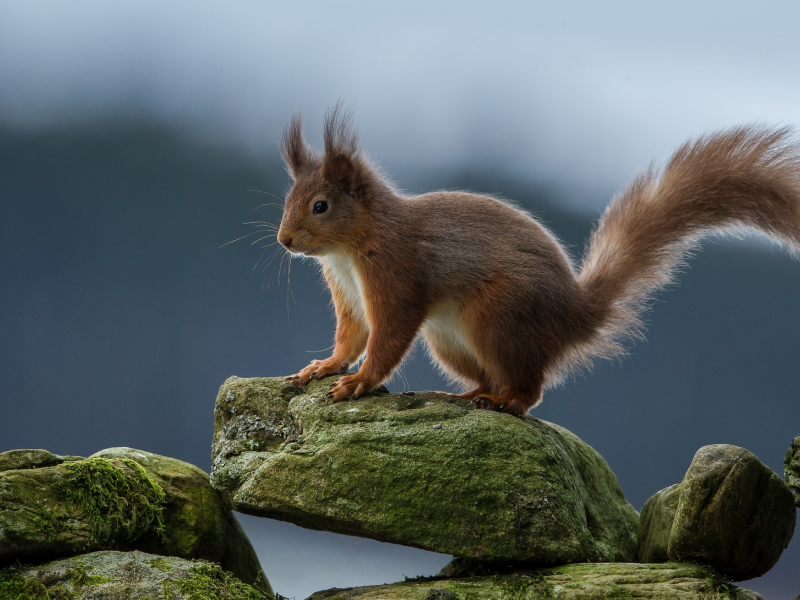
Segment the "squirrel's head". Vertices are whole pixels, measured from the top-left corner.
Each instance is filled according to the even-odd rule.
[[[375,176],[359,149],[357,137],[350,124],[349,116],[337,105],[326,117],[324,135],[325,152],[322,156],[310,148],[303,136],[301,117],[296,115],[284,132],[281,144],[281,153],[294,183],[286,196],[284,210],[277,240],[292,253],[319,256],[357,246],[364,233],[371,201],[371,191]]]

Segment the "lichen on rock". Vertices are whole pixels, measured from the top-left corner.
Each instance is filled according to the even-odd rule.
[[[472,403],[428,392],[405,395],[379,390],[356,401],[331,404],[324,399],[332,378],[295,389],[281,378],[243,379],[232,377],[220,389],[215,410],[212,485],[229,495],[237,511],[289,521],[307,527],[389,541],[463,557],[545,564],[586,561],[634,561],[639,514],[626,502],[616,479],[600,455],[566,429],[531,417],[521,418],[475,409]]]
[[[212,562],[187,560],[175,557],[162,557],[140,552],[101,551],[33,566],[13,565],[0,570],[0,600],[124,600],[135,599],[192,600],[271,600],[274,595],[242,582]]]
[[[14,470],[32,468],[38,468],[60,464],[65,461],[65,457],[60,456],[43,449],[21,449],[17,450],[11,450],[0,453],[0,471]]]
[[[679,483],[659,491],[648,500],[642,509],[640,522],[638,560],[643,563],[652,563],[665,562],[669,560],[668,553],[669,537],[680,497],[681,487]]]
[[[605,563],[601,564],[576,564],[505,575],[491,575],[463,578],[420,578],[394,584],[345,589],[333,589],[315,593],[306,600],[562,600],[605,600],[609,598],[634,598],[644,600],[764,600],[760,595],[737,587],[710,570],[695,564],[667,563],[655,564]]]
[[[0,561],[71,554],[130,543],[147,534],[160,536],[163,531],[164,492],[135,461],[127,459],[101,459],[97,458],[59,463],[51,466],[0,471]]]
[[[694,561],[709,565],[735,581],[742,581],[763,575],[776,563],[791,539],[795,528],[796,512],[792,495],[783,480],[748,451],[735,446],[721,444],[706,446],[698,450],[682,482],[658,493],[643,508],[639,541],[639,559],[653,561],[661,560]]]
[[[163,515],[164,526],[162,535],[149,535],[126,547],[152,553],[187,558],[200,558],[220,563],[223,569],[230,572],[246,583],[259,585],[265,592],[271,593],[268,582],[262,571],[258,558],[242,528],[219,492],[211,487],[208,475],[197,467],[186,462],[137,449],[119,447],[104,450],[94,454],[93,458],[117,459],[135,461],[164,492],[166,498]]]
[[[214,561],[243,581],[271,594],[271,589],[252,546],[222,496],[210,486],[208,475],[196,467],[182,461],[130,448],[110,448],[85,459],[68,459],[42,450],[3,452],[7,464],[17,468],[0,471],[0,563],[16,560],[40,560],[104,549],[140,550],[156,554]]]
[[[796,506],[800,507],[800,436],[796,436],[788,450],[787,450],[784,462],[784,467],[785,480],[794,497]]]

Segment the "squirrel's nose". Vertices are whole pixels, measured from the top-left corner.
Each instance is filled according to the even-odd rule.
[[[283,233],[279,233],[278,236],[278,240],[282,245],[288,249],[291,247],[292,243],[292,237]]]

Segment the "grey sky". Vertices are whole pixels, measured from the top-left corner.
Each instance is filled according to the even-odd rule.
[[[0,119],[26,126],[129,109],[204,130],[258,149],[273,145],[280,126],[295,109],[306,112],[310,139],[318,139],[323,109],[341,96],[353,106],[367,151],[396,174],[423,167],[434,169],[474,162],[506,166],[514,172],[595,189],[615,188],[654,158],[664,158],[681,140],[707,130],[750,121],[800,123],[800,5],[787,2],[561,2],[557,3],[495,2],[273,2],[139,1],[135,2],[7,0],[0,5]]]

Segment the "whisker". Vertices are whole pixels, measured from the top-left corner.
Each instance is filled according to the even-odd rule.
[[[269,261],[264,267],[261,271],[262,273],[266,271],[276,258],[280,256],[280,260],[279,264],[281,264],[283,260],[284,254],[280,252],[281,248],[278,248]],[[272,274],[270,275],[268,284],[267,285],[267,292],[272,286],[273,282],[277,282],[279,286],[279,279],[277,276],[276,271],[273,270]]]
[[[317,350],[305,351],[308,353],[319,353],[326,352],[332,350],[335,346],[336,345],[332,345],[327,348],[319,350]]]
[[[291,290],[290,280],[292,259],[290,255],[288,260],[287,277],[287,294],[286,298],[287,314],[287,326],[290,326],[290,315],[289,296],[291,295],[292,299],[296,305],[296,301]]]
[[[398,368],[397,373],[402,380],[403,380],[404,386],[404,391],[405,391],[411,388],[410,387],[408,380],[403,372],[402,368]]]
[[[251,221],[249,222],[245,222],[242,224],[246,225],[253,224],[257,224],[258,226],[262,226],[269,225],[277,228],[280,226],[276,224],[269,221]]]
[[[264,256],[268,251],[268,245],[261,254],[258,260],[254,266],[251,270],[251,275],[253,274],[258,267],[262,260]]]
[[[280,279],[282,272],[283,264],[285,257],[286,259],[286,254],[284,254],[281,258],[279,265],[278,276],[277,283],[278,281],[278,286],[280,286]]]
[[[275,236],[272,234],[261,237],[250,244],[251,246],[265,239],[270,238]],[[262,233],[264,232],[260,232],[258,233]]]
[[[272,256],[262,269],[261,271],[262,273],[266,271],[266,270],[275,259],[276,257],[280,255],[280,248],[278,248],[276,252],[274,252]]]
[[[366,256],[355,248],[349,248],[358,254],[372,265],[372,261]],[[330,233],[341,236],[349,241],[353,242],[355,241],[348,237],[340,234],[333,232],[328,232]],[[339,245],[346,250],[349,249],[341,243],[335,240],[331,240],[335,243]]]
[[[221,245],[219,248],[221,248],[235,242],[239,241],[248,237],[252,235],[257,234],[264,233],[261,231],[256,230],[239,238],[232,240]]]
[[[250,192],[259,193],[271,196],[277,199],[278,200],[282,200],[282,198],[281,198],[276,195],[272,193],[261,190],[251,189],[247,189],[246,191]],[[262,206],[274,205],[275,204],[266,203],[261,205]]]

